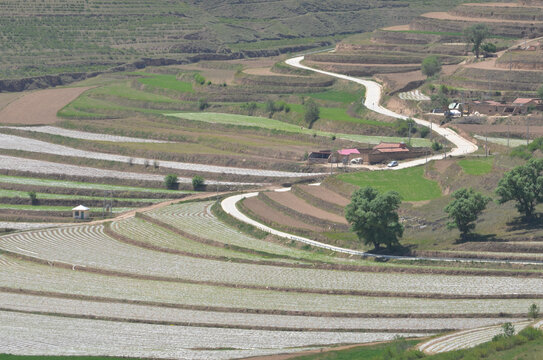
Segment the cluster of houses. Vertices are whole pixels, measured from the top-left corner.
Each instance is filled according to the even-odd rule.
[[[450,103],[448,109],[454,116],[471,115],[469,114],[478,115],[505,116],[512,115],[523,115],[534,110],[538,110],[543,111],[543,100],[536,98],[518,98],[511,102],[504,101],[500,102],[492,100],[485,100],[481,101],[477,100],[463,103],[458,102]]]
[[[363,148],[341,149],[336,151],[328,150],[322,150],[313,152],[309,154],[308,159],[309,163],[338,163],[349,164],[354,162],[358,164],[369,164],[386,163],[395,160],[401,160],[421,157],[427,154],[429,148],[423,148],[411,147],[404,143],[388,143],[383,142],[371,148]]]

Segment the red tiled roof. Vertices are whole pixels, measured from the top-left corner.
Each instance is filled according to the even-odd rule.
[[[343,149],[338,151],[338,153],[341,155],[360,154],[359,150],[357,149]]]
[[[513,104],[526,104],[536,99],[530,98],[517,98],[517,99],[513,101]]]

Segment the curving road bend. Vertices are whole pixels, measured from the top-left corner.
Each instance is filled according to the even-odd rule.
[[[406,120],[408,117],[394,112],[380,105],[382,86],[376,82],[340,74],[334,73],[312,68],[301,64],[305,56],[300,56],[284,61],[289,65],[302,69],[311,71],[357,83],[366,87],[366,96],[364,104],[367,108],[378,113],[395,118]],[[418,124],[429,128],[445,138],[456,146],[447,154],[451,156],[460,156],[475,152],[478,148],[475,144],[464,138],[449,128],[444,128],[434,125],[430,122],[422,119],[411,118]],[[401,169],[415,166],[423,164],[428,160],[433,160],[442,159],[444,155],[435,155],[424,159],[419,159],[403,162],[393,169]]]
[[[231,196],[225,199],[221,202],[221,206],[224,211],[238,220],[251,225],[259,229],[274,235],[318,247],[342,253],[359,256],[389,259],[434,261],[496,263],[525,264],[542,265],[543,261],[521,261],[482,259],[444,258],[430,257],[419,257],[384,255],[378,255],[356,250],[334,246],[303,237],[283,232],[269,227],[250,218],[237,209],[236,204],[243,199],[257,196],[259,192],[255,192]],[[300,56],[286,61],[287,64],[303,69],[309,70],[355,82],[365,86],[367,90],[366,93],[365,106],[369,109],[385,115],[405,120],[407,117],[396,113],[385,108],[379,105],[382,87],[374,81],[360,79],[344,75],[314,69],[300,64],[304,57]],[[412,119],[420,125],[430,127],[432,130],[445,137],[457,147],[448,154],[452,156],[459,156],[471,153],[477,150],[477,146],[449,129],[436,126],[431,127],[430,122],[420,119]],[[394,169],[398,169],[420,165],[426,163],[426,159],[417,159],[408,162],[404,162]],[[441,159],[442,155],[430,157],[428,159]],[[283,190],[287,192],[291,188]]]

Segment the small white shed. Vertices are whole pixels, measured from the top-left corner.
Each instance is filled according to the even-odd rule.
[[[80,205],[72,209],[73,217],[75,219],[89,219],[90,217],[90,209],[82,205]]]

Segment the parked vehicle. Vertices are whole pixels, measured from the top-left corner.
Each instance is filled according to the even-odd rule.
[[[353,164],[361,164],[363,163],[363,159],[361,158],[355,158],[351,159],[350,163]]]
[[[396,161],[392,161],[386,165],[388,166],[386,167],[394,167],[398,166],[398,162]]]

